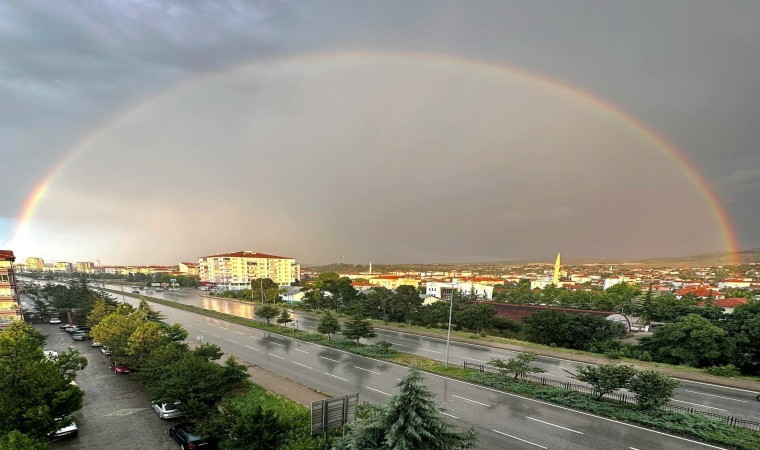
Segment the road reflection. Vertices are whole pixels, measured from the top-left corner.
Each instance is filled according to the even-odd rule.
[[[244,318],[255,319],[255,306],[236,302],[231,302],[223,300],[220,300],[208,297],[201,297],[201,307],[207,309]]]

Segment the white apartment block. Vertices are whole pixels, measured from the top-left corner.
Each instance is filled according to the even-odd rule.
[[[465,295],[470,295],[472,291],[478,297],[485,300],[492,300],[493,296],[493,286],[483,285],[483,284],[460,282],[451,283],[437,282],[428,282],[425,284],[426,290],[426,295],[430,296],[434,296],[440,299],[446,300],[450,300],[453,291],[456,290]]]
[[[252,279],[268,278],[281,286],[288,286],[300,278],[300,266],[293,258],[271,255],[249,251],[236,252],[200,257],[198,261],[198,265],[201,282],[215,284],[218,288],[228,290],[240,290],[250,288]]]

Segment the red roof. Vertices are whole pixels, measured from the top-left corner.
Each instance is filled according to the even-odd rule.
[[[188,267],[196,267],[198,265],[197,263],[187,262],[182,262],[180,263]]]
[[[359,282],[354,282],[350,284],[355,287],[373,287],[375,286],[369,283]]]
[[[287,257],[272,255],[250,251],[239,251],[237,252],[218,254],[208,256],[200,257],[203,258],[232,257],[243,258],[251,258],[274,259],[293,259]]]
[[[0,259],[15,261],[15,257],[13,251],[11,250],[0,250]]]
[[[712,302],[714,306],[725,308],[735,308],[742,305],[747,303],[749,301],[745,298],[728,298],[720,300],[715,300]]]
[[[676,291],[676,295],[680,296],[684,296],[690,294],[695,295],[699,297],[706,297],[715,296],[719,293],[715,290],[705,286],[690,286]]]

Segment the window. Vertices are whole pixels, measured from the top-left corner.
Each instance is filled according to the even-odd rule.
[[[7,283],[11,280],[10,279],[9,275],[5,274],[0,274],[0,283]]]

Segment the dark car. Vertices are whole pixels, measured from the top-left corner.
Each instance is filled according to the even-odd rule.
[[[72,339],[78,341],[82,341],[91,339],[89,332],[76,332],[71,335]]]
[[[172,426],[169,430],[170,436],[179,444],[182,450],[199,449],[217,449],[217,443],[215,439],[207,436],[200,436],[194,433],[194,426],[189,423],[185,423]]]
[[[126,374],[131,373],[132,370],[127,364],[119,362],[111,361],[110,364],[110,369],[116,374]]]

